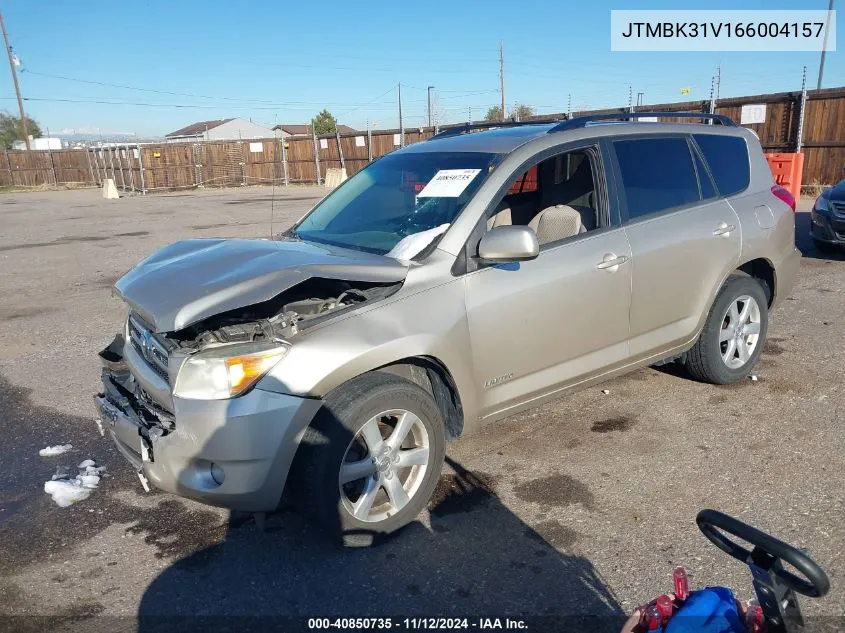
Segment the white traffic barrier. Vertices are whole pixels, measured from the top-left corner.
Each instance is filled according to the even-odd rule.
[[[328,188],[334,188],[338,186],[347,179],[347,174],[345,168],[330,168],[327,169],[324,181],[324,185]]]
[[[119,199],[119,194],[113,179],[105,179],[103,186],[103,199]]]

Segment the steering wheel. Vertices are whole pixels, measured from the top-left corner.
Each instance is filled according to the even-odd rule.
[[[723,513],[710,509],[706,509],[699,512],[696,518],[696,522],[699,528],[708,539],[723,551],[746,564],[752,563],[751,551],[739,545],[725,535],[722,531],[735,536],[776,558],[788,563],[801,572],[806,580],[780,567],[772,570],[784,583],[797,593],[810,597],[822,597],[829,591],[829,580],[822,568],[806,555],[797,549],[759,530]]]

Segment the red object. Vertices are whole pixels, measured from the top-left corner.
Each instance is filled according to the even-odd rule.
[[[790,206],[791,209],[794,213],[796,210],[796,202],[795,198],[789,190],[777,184],[771,187],[771,193],[776,197]]]
[[[748,614],[746,619],[747,627],[751,633],[766,633],[766,625],[763,610],[761,605],[758,604],[753,606]]]
[[[689,594],[689,585],[687,575],[684,568],[679,566],[675,568],[673,572],[674,588],[675,594],[678,600],[682,602],[688,598]]]
[[[803,175],[804,153],[766,153],[765,157],[774,177],[776,183],[790,191],[794,199],[799,199]]]
[[[507,195],[523,193],[534,192],[538,190],[537,165],[530,167],[519,179],[518,178],[509,190]]]

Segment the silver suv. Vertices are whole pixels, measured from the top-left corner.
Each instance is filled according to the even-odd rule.
[[[411,522],[425,505],[439,479],[446,443],[482,424],[641,367],[672,360],[684,363],[693,378],[721,385],[745,378],[762,352],[770,309],[792,289],[800,259],[794,245],[794,199],[774,183],[756,135],[721,116],[672,114],[709,120],[710,125],[635,120],[666,112],[573,119],[562,123],[507,125],[484,131],[461,127],[382,157],[346,181],[277,240],[195,239],[178,242],[146,258],[115,284],[129,308],[124,330],[102,353],[104,388],[96,403],[116,445],[147,484],[210,504],[252,512],[272,511],[288,498],[349,545],[364,545]]]

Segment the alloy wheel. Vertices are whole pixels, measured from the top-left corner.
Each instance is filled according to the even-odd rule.
[[[740,369],[749,361],[759,343],[761,327],[761,311],[759,305],[755,299],[748,295],[742,295],[733,300],[723,317],[719,340],[720,351],[724,364],[731,369]]]
[[[380,522],[394,515],[407,505],[419,489],[425,477],[430,457],[429,435],[421,419],[415,413],[402,409],[392,409],[375,415],[364,424],[349,444],[340,466],[338,480],[343,507],[356,519],[363,522]]]

